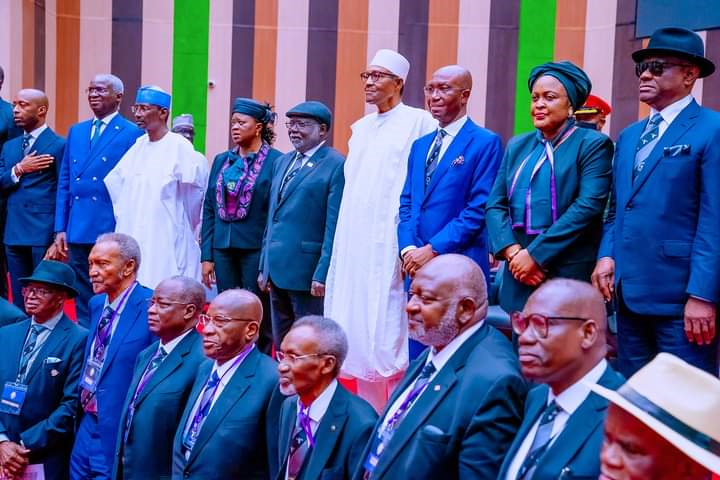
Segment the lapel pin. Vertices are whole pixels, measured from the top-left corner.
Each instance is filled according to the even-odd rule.
[[[460,156],[453,160],[451,164],[453,166],[460,166],[464,164],[464,156],[460,155]]]
[[[119,130],[119,126],[116,125],[114,128],[117,130]]]
[[[332,430],[330,431],[335,431],[336,429],[336,427],[333,423],[333,425],[331,425],[330,429]]]
[[[434,387],[434,391],[440,391],[441,387],[440,385],[435,385]]]
[[[50,373],[52,377],[58,376],[60,372],[56,369],[52,369]]]
[[[306,165],[309,167],[313,167],[315,165],[311,162],[308,162]]]

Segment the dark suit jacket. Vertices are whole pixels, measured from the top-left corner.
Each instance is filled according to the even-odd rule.
[[[646,118],[624,129],[618,140],[614,164],[615,178],[612,197],[598,257],[612,257],[615,261],[615,277],[626,305],[636,314],[681,317],[689,294],[717,303],[720,299],[720,199],[720,114],[691,102],[675,119],[662,136],[647,159],[642,171],[633,183],[632,174],[636,146],[647,122]]]
[[[0,98],[0,150],[5,142],[22,134],[22,129],[16,126],[13,117],[13,108],[10,103]]]
[[[50,480],[66,479],[68,475],[70,451],[72,446],[75,417],[78,405],[77,386],[81,370],[87,331],[63,316],[40,349],[28,372],[25,382],[28,386],[27,394],[20,416],[0,413],[0,433],[8,436],[11,441],[18,443],[22,440],[25,446],[31,450],[30,464],[41,463],[45,465],[45,477]],[[4,353],[0,356],[0,384],[15,382],[22,350],[31,322],[28,318],[22,322],[0,328],[0,344]],[[48,359],[61,361],[48,362]]]
[[[171,474],[173,438],[195,380],[198,368],[204,360],[200,335],[193,329],[173,350],[163,361],[138,397],[132,423],[126,445],[123,441],[129,407],[138,385],[147,366],[159,347],[159,342],[154,343],[139,354],[135,366],[135,370],[122,411],[120,419],[113,476],[115,480],[146,479],[169,479]]]
[[[20,322],[28,317],[23,311],[18,308],[13,304],[9,302],[4,298],[0,297],[0,327]]]
[[[589,281],[593,269],[602,232],[602,216],[606,205],[611,183],[613,143],[606,135],[589,129],[579,128],[557,148],[554,163],[557,193],[557,220],[540,235],[527,235],[523,229],[513,229],[510,215],[508,194],[516,172],[524,160],[537,145],[536,132],[520,135],[510,140],[488,200],[487,213],[487,226],[492,245],[492,252],[496,254],[512,244],[519,243],[546,270],[549,277],[562,277]],[[499,295],[500,306],[507,311],[521,310],[533,289],[515,280],[509,270],[504,270]],[[527,168],[533,168],[530,161]]]
[[[138,283],[130,295],[122,313],[115,321],[119,323],[111,338],[102,370],[97,380],[96,390],[98,413],[98,428],[103,452],[109,465],[113,464],[120,419],[128,389],[133,376],[133,366],[139,353],[157,339],[148,331],[147,316],[147,299],[152,296],[152,291]],[[91,345],[94,339],[107,295],[101,294],[91,298],[89,303],[90,317],[91,321],[87,345],[85,350],[84,363],[89,358]]]
[[[526,385],[520,373],[517,358],[509,341],[493,327],[486,323],[467,339],[432,380],[402,420],[373,472],[373,479],[428,479],[432,478],[455,479],[491,479],[496,477],[503,458],[521,423],[523,405],[526,394]],[[428,354],[428,349],[413,362],[388,402],[375,427],[372,438],[376,436],[382,427],[382,423],[393,403],[416,379],[425,364]],[[370,448],[369,443],[363,454],[361,464],[354,477],[358,480],[362,479],[364,470],[363,465]]]
[[[603,426],[608,405],[607,400],[591,392],[587,398],[568,420],[563,430],[547,451],[540,459],[532,480],[544,480],[597,479],[600,473],[599,453],[603,442]],[[509,467],[521,445],[547,405],[548,385],[539,385],[529,392],[526,402],[523,422],[504,460],[498,480],[505,480]],[[598,383],[603,386],[614,390],[620,387],[626,380],[608,365]]]
[[[307,454],[298,480],[340,480],[350,478],[362,461],[361,455],[371,435],[377,416],[373,407],[364,400],[351,394],[339,383],[330,404],[317,429],[315,447]],[[282,466],[277,476],[277,480],[285,480],[286,465],[292,433],[295,427],[297,415],[297,396],[286,398],[281,411],[278,464]]]
[[[344,157],[334,149],[324,145],[313,155],[287,186],[283,198],[279,199],[280,186],[287,170],[295,155],[295,151],[286,154],[276,160],[273,176],[267,225],[264,238],[261,260],[261,268],[264,278],[272,281],[273,285],[283,289],[309,292],[312,281],[325,282],[331,256],[336,223],[344,186]]]
[[[215,402],[202,427],[193,449],[187,462],[182,452],[182,441],[185,428],[194,405],[202,391],[212,370],[213,362],[208,360],[200,368],[196,381],[177,429],[174,440],[172,478],[177,480],[184,479],[211,480],[240,479],[267,479],[269,475],[266,441],[266,409],[278,380],[277,367],[272,359],[254,348],[238,367],[228,384]]]
[[[429,185],[425,188],[425,162],[435,138],[436,131],[424,136],[414,142],[409,156],[407,177],[400,199],[400,222],[398,226],[399,252],[411,245],[420,247],[430,242],[434,251],[441,254],[458,253],[468,256],[481,266],[487,277],[489,273],[487,231],[485,227],[485,210],[486,202],[501,160],[502,148],[500,139],[496,134],[478,126],[468,118],[442,157]]]
[[[218,175],[231,152],[227,151],[216,156],[212,165],[208,182],[208,186],[203,205],[203,219],[201,233],[201,239],[202,261],[213,261],[213,248],[226,249],[230,248],[247,249],[261,249],[263,236],[267,222],[274,163],[283,153],[271,147],[254,185],[252,201],[247,215],[244,219],[230,222],[221,219],[217,212],[216,192]]]
[[[66,232],[67,240],[72,243],[93,244],[100,234],[115,231],[115,224],[112,203],[103,179],[111,171],[126,152],[144,132],[118,113],[105,128],[94,146],[90,148],[92,120],[81,122],[72,126],[69,131],[58,181],[57,200],[54,219],[54,231],[59,232]]]
[[[61,165],[65,140],[47,127],[38,137],[30,149],[40,154],[48,154],[54,156],[54,162],[49,168],[21,176],[18,183],[13,183],[11,176],[11,169],[23,159],[22,136],[13,139],[5,143],[0,154],[0,189],[7,197],[7,215],[4,236],[5,245],[14,245],[46,247],[54,240],[53,219],[55,211],[58,173]]]

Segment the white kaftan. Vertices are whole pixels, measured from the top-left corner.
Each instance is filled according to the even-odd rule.
[[[337,321],[344,329],[350,341],[350,349],[342,369],[344,375],[372,382],[383,381],[405,369],[408,362],[406,299],[398,254],[397,227],[399,220],[399,200],[406,176],[409,152],[413,141],[437,128],[437,123],[428,112],[401,104],[384,114],[372,113],[352,124],[352,135],[349,141],[349,152],[344,166],[345,184],[334,240],[332,257],[326,282],[325,315]]]
[[[191,143],[179,134],[169,132],[158,141],[151,142],[147,134],[141,136],[106,177],[105,182],[112,201],[116,223],[116,232],[128,234],[138,241],[141,251],[141,263],[137,279],[141,284],[154,289],[159,282],[171,276],[182,275],[200,280],[200,250],[195,233],[200,222],[204,194],[208,178],[208,164],[203,155],[195,151]]]

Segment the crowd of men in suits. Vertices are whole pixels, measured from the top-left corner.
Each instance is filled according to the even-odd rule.
[[[635,53],[641,100],[652,107],[652,116],[626,128],[616,144],[611,200],[592,278],[563,279],[530,258],[525,248],[504,253],[513,277],[537,276],[522,309],[510,313],[511,339],[488,322],[491,238],[485,227],[485,206],[502,160],[501,139],[466,117],[472,81],[469,71],[457,65],[440,68],[424,87],[430,114],[400,103],[410,63],[395,51],[381,50],[362,74],[367,100],[379,109],[355,125],[348,160],[327,144],[333,113],[319,101],[304,101],[285,113],[293,151],[273,157],[264,188],[268,200],[262,240],[250,277],[256,285],[233,285],[208,300],[197,265],[165,264],[188,248],[187,229],[199,228],[197,184],[208,182],[208,169],[181,136],[167,130],[170,95],[156,87],[141,87],[132,110],[140,129],[118,114],[124,87],[114,75],[96,75],[86,93],[95,118],[72,127],[66,141],[45,124],[50,101],[40,90],[24,89],[0,105],[0,190],[5,207],[3,239],[13,304],[0,300],[0,478],[95,479],[328,479],[468,478],[487,479],[706,479],[720,470],[720,382],[717,378],[716,302],[720,299],[720,221],[720,115],[696,104],[690,93],[696,79],[715,71],[696,33],[678,27],[656,30],[647,47]],[[248,208],[261,172],[252,163],[269,152],[266,145],[248,156],[232,151],[246,170],[230,184],[221,178],[216,183],[219,210]],[[147,249],[153,232],[135,238],[115,226],[133,223],[127,209],[135,195],[143,202],[132,215],[166,221],[184,240]],[[370,153],[356,139],[374,136],[405,163],[401,171],[371,170]],[[575,131],[572,110],[560,112],[568,127],[554,139],[543,139],[537,170],[548,160],[554,196],[553,150]],[[562,62],[540,66],[573,99],[577,67]],[[609,304],[617,308],[621,356],[617,364],[607,360]],[[253,100],[237,99],[233,114],[258,115],[257,135],[275,118]],[[530,80],[534,104],[550,104],[538,124],[558,113],[551,88],[538,98]],[[142,172],[146,160],[172,187],[160,190]],[[374,319],[371,330],[343,306],[355,302]],[[347,370],[366,391],[355,396],[339,378]],[[410,366],[395,367],[398,358],[407,358],[406,333],[413,341]],[[64,315],[66,302],[76,298],[78,323]],[[363,277],[354,278],[347,265],[364,262]],[[404,310],[384,317],[401,297]],[[268,349],[258,343],[270,323]],[[393,195],[390,212],[375,207]],[[364,373],[344,365],[372,363]],[[221,197],[238,186],[246,196]],[[373,347],[383,336],[391,337],[380,351]],[[372,295],[357,297],[364,281]],[[232,165],[223,156],[221,176]],[[169,220],[156,217],[167,205]],[[532,198],[527,187],[528,226]],[[401,327],[389,318],[407,318]],[[572,204],[577,217],[585,206]]]

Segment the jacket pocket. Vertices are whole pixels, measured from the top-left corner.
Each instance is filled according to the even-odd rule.
[[[690,256],[692,247],[691,243],[681,241],[677,241],[669,240],[662,243],[663,252],[666,257],[675,258],[685,258]]]
[[[302,241],[301,244],[301,251],[305,253],[319,253],[321,250],[322,244],[318,242]]]

